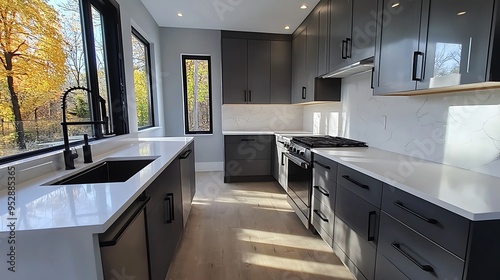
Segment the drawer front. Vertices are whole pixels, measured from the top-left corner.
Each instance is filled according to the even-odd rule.
[[[383,255],[403,273],[410,276],[413,279],[423,280],[448,279],[462,279],[464,264],[462,260],[406,226],[383,212],[382,211],[380,229],[380,237],[378,251]]]
[[[379,209],[358,196],[349,190],[342,186],[338,185],[337,190],[335,213],[342,220],[367,242],[371,243],[374,246],[376,246],[378,235],[378,227],[380,210]]]
[[[225,144],[234,143],[232,144],[237,144],[245,142],[248,143],[263,143],[268,144],[275,143],[274,135],[236,135],[234,136],[224,136],[224,138]]]
[[[314,154],[313,157],[313,170],[316,172],[323,174],[327,179],[335,181],[336,180],[337,172],[337,168],[338,164],[336,162],[316,154]]]
[[[271,146],[270,144],[255,143],[249,142],[242,142],[237,144],[235,143],[229,143],[225,145],[225,155],[226,159],[245,160],[271,159],[272,155]]]
[[[313,197],[319,200],[328,207],[333,210],[335,205],[336,187],[336,182],[331,180],[327,179],[325,175],[314,170],[313,175]]]
[[[364,279],[373,280],[375,271],[376,249],[363,238],[355,232],[345,223],[340,218],[336,217],[334,225],[334,250],[336,253],[344,262],[357,279]],[[361,273],[363,277],[359,277],[360,273]],[[344,260],[348,257],[348,261]],[[355,268],[352,267],[354,264]]]
[[[347,167],[339,164],[338,166],[337,179],[337,183],[349,189],[361,197],[365,199],[374,205],[380,208],[382,195],[382,182],[364,174]]]
[[[333,230],[334,221],[335,217],[333,211],[324,204],[319,201],[318,199],[314,199],[312,205],[311,213],[313,224],[319,232],[317,225],[321,227],[329,237],[333,237]]]
[[[272,174],[271,165],[271,160],[255,160],[251,161],[241,160],[230,160],[225,162],[225,176],[267,176]]]
[[[411,280],[407,277],[398,269],[382,255],[379,253],[377,253],[375,279],[379,280]]]
[[[384,189],[382,205],[382,210],[403,223],[419,232],[420,233],[465,260],[470,221],[447,210],[388,185],[384,184]]]

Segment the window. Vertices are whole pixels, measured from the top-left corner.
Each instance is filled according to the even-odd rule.
[[[213,134],[212,121],[212,107],[211,76],[211,71],[210,56],[200,56],[182,55],[183,73],[184,102],[185,124],[185,134]]]
[[[74,91],[67,97],[67,120],[73,122],[85,122],[97,120],[107,120],[107,124],[73,125],[68,127],[70,139],[73,145],[81,142],[84,133],[94,138],[101,138],[106,134],[123,134],[128,133],[125,98],[125,93],[121,55],[120,30],[117,4],[111,0],[32,0],[21,3],[5,1],[0,6],[0,20],[2,24],[0,29],[0,96],[0,163],[6,162],[62,148],[61,108],[60,97],[66,89],[77,86],[91,89],[91,95],[84,91]]]
[[[154,125],[153,119],[151,81],[150,53],[149,44],[135,29],[132,29],[132,39],[133,61],[134,81],[135,97],[137,108],[137,113],[138,127],[143,128],[150,127]]]

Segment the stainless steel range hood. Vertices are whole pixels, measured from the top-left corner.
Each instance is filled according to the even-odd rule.
[[[374,61],[373,57],[355,63],[342,68],[331,72],[322,76],[322,78],[343,78],[351,76],[358,73],[369,71],[371,71],[374,65],[373,63]]]

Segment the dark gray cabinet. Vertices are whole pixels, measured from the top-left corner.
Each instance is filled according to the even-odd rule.
[[[292,42],[292,86],[293,84],[292,93],[292,103],[298,103],[302,102],[303,92],[307,90],[306,67],[307,31],[304,27],[294,38]]]
[[[331,18],[330,23],[330,71],[334,71],[357,62],[373,57],[375,53],[375,46],[376,30],[377,26],[376,22],[377,0],[331,0],[330,5],[330,14]]]
[[[327,1],[322,1],[318,7],[318,34],[318,60],[317,71],[318,77],[328,73],[329,67],[329,49],[330,15],[330,9],[329,0]]]
[[[181,152],[181,155],[179,156],[180,166],[180,174],[181,180],[182,198],[183,220],[183,226],[185,227],[190,213],[192,201],[196,190],[195,175],[195,169],[194,146],[194,142]]]
[[[464,0],[456,1],[446,0],[442,1],[432,0],[414,1],[408,0],[398,1],[399,5],[395,6],[393,1],[379,0],[378,17],[383,19],[377,33],[377,40],[374,77],[374,93],[378,95],[402,92],[410,95],[416,90],[432,90],[449,88],[456,91],[460,90],[462,86],[477,83],[499,80],[499,65],[494,58],[497,54],[498,41],[495,30],[499,19],[495,16],[498,10],[498,5],[494,5],[494,0],[485,0],[479,4]]]
[[[292,46],[290,41],[271,41],[271,61],[270,84],[271,88],[270,90],[271,104],[291,104],[291,87],[292,65]]]
[[[272,171],[272,147],[274,143],[274,135],[246,135],[242,136],[224,136],[225,156],[225,169],[224,182],[259,181],[264,181],[273,180]]]
[[[248,102],[247,83],[247,39],[222,38],[222,66],[223,98],[224,104],[245,104]]]
[[[180,163],[179,159],[175,159],[151,184],[146,191],[146,194],[152,198],[146,208],[147,233],[148,235],[149,260],[151,280],[164,280],[176,251],[177,246],[183,232],[183,212]]]
[[[309,102],[314,100],[314,85],[315,79],[318,75],[318,59],[319,17],[319,13],[317,7],[306,20],[306,29],[307,33],[306,40],[306,83],[305,85],[306,89],[302,97],[303,102]]]
[[[236,32],[223,31],[222,44],[222,60],[223,104],[290,104],[291,77],[291,39],[290,35],[279,35],[260,33]]]

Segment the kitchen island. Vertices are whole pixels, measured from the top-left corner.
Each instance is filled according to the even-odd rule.
[[[7,210],[9,189],[0,190],[0,214],[2,219],[0,226],[0,252],[3,257],[0,266],[0,278],[11,280],[39,279],[44,280],[63,279],[74,280],[103,279],[99,241],[98,234],[105,232],[170,164],[193,142],[193,138],[143,138],[126,140],[122,148],[94,157],[94,163],[89,165],[77,164],[77,169],[70,171],[55,171],[26,182],[19,183],[16,187],[14,216]],[[128,159],[142,157],[155,160],[125,182],[51,186],[47,184],[91,166],[104,159]],[[126,268],[118,269],[116,277],[126,276]]]

